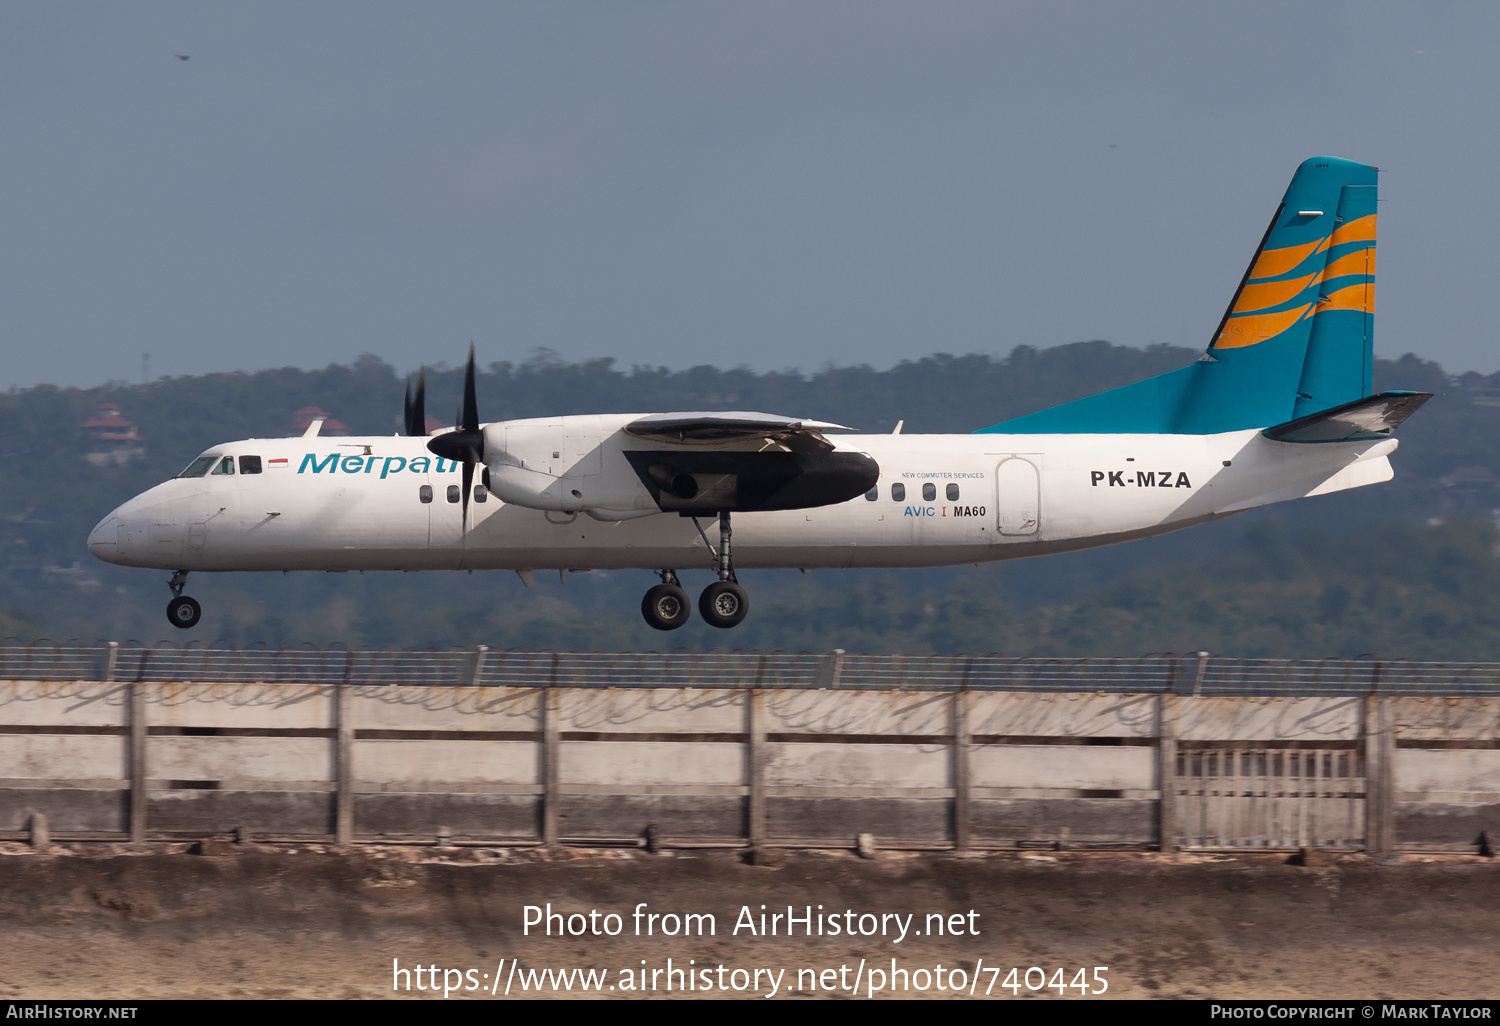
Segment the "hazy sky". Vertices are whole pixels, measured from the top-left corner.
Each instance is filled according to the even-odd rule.
[[[623,363],[748,365],[760,369],[868,362],[881,367],[936,351],[993,353],[1091,338],[1204,346],[1297,163],[1327,153],[1382,166],[1377,353],[1417,352],[1455,371],[1500,369],[1500,339],[1488,294],[1497,281],[1500,6],[1490,3],[887,3],[749,2],[103,3],[6,1],[0,8],[0,386],[138,379],[145,350],[154,375],[346,362],[369,350],[402,367],[461,359],[472,338],[484,363],[551,347],[567,360],[612,355]]]

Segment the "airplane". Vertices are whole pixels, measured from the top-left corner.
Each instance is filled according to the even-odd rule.
[[[428,434],[424,374],[407,383],[404,436],[321,437],[317,421],[301,437],[250,439],[211,446],[178,475],[125,502],[102,519],[87,540],[92,554],[114,564],[172,570],[168,619],[184,630],[200,622],[201,604],[183,593],[189,572],[507,570],[531,585],[538,570],[645,569],[660,578],[641,600],[646,623],[665,632],[687,623],[693,608],[678,571],[705,570],[714,575],[696,603],[703,621],[723,629],[742,623],[750,605],[736,568],[924,567],[969,564],[1071,551],[1163,534],[1265,505],[1389,481],[1395,428],[1432,396],[1424,391],[1372,391],[1377,167],[1320,156],[1300,164],[1202,357],[1177,370],[960,435],[857,434],[830,422],[752,412],[691,412],[568,416],[480,422],[472,344],[457,425]]]

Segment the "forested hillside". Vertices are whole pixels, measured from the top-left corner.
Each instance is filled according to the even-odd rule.
[[[1283,506],[1157,539],[1086,553],[955,570],[746,574],[753,605],[749,621],[728,634],[694,624],[667,637],[645,628],[636,607],[651,575],[626,571],[542,579],[528,591],[511,574],[202,575],[192,587],[207,609],[202,626],[187,635],[164,622],[165,574],[100,565],[83,547],[90,527],[120,501],[173,474],[210,443],[232,438],[292,434],[297,411],[318,407],[358,434],[395,431],[401,408],[402,376],[374,356],[313,372],[290,369],[61,390],[46,386],[0,394],[0,636],[299,642],[600,648],[720,647],[1109,655],[1205,648],[1226,654],[1316,656],[1370,652],[1426,658],[1500,659],[1500,590],[1493,520],[1500,496],[1500,375],[1451,377],[1434,364],[1410,356],[1376,363],[1376,386],[1431,390],[1438,395],[1402,429],[1394,483]],[[544,351],[521,363],[493,363],[479,381],[480,412],[487,419],[587,412],[692,409],[752,409],[831,420],[869,431],[966,431],[1181,366],[1198,353],[1164,345],[1141,350],[1090,341],[1041,351],[1021,346],[1004,357],[935,355],[879,372],[867,366],[762,374],[746,370],[618,368],[610,360],[569,364]],[[146,454],[118,464],[98,426],[101,404],[114,404]],[[429,371],[429,412],[441,416],[457,404],[459,371]]]

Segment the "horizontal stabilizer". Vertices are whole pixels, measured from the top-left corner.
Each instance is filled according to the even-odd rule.
[[[1265,429],[1263,433],[1266,437],[1282,442],[1305,443],[1339,442],[1377,439],[1387,437],[1406,419],[1432,397],[1432,393],[1409,391],[1386,391]]]

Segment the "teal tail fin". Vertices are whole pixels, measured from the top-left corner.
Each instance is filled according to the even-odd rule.
[[[1151,433],[1204,434],[1276,425],[1363,398],[1372,392],[1377,168],[1333,157],[1316,157],[1300,164],[1204,356],[1188,367],[981,429],[985,433]]]

